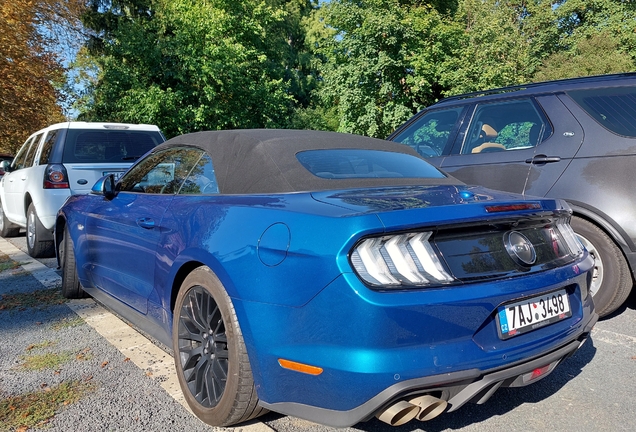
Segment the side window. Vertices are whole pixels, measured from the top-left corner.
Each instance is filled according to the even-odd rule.
[[[35,137],[32,144],[29,149],[26,155],[24,163],[24,167],[27,168],[33,166],[35,155],[37,151],[37,149],[39,145],[42,134],[39,134],[35,136]]]
[[[636,87],[611,87],[607,88],[580,90],[568,92],[568,95],[574,99],[585,111],[604,127],[616,134],[629,137],[636,137]]]
[[[553,129],[532,100],[526,99],[499,103],[479,104],[475,110],[460,153],[464,154],[525,149],[534,147],[551,135]]]
[[[185,194],[218,194],[219,190],[211,159],[208,154],[204,154],[195,165],[190,172],[188,176],[178,192],[180,195]]]
[[[35,137],[30,137],[23,145],[19,151],[13,163],[13,168],[16,170],[21,169],[25,167],[27,155]]]
[[[421,155],[425,157],[432,157],[444,154],[444,150],[448,143],[450,136],[463,109],[461,106],[457,108],[431,111],[426,113],[404,131],[391,140],[409,145]]]
[[[49,132],[45,138],[45,140],[42,146],[42,150],[40,155],[39,162],[40,165],[47,164],[49,163],[49,160],[53,146],[59,133],[59,129],[55,130]]]
[[[178,192],[183,182],[199,161],[203,152],[198,149],[179,147],[167,149],[149,156],[140,163],[135,166],[123,176],[119,184],[119,190],[123,191],[156,194],[174,194]]]

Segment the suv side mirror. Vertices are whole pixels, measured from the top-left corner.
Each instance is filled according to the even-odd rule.
[[[101,195],[110,200],[116,196],[115,183],[114,174],[109,174],[99,179],[91,189],[91,193],[97,195]]]
[[[10,172],[11,170],[11,164],[9,161],[5,160],[4,160],[0,162],[0,171],[3,175],[6,172]]]

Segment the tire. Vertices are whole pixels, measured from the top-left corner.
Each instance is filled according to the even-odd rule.
[[[18,235],[21,228],[12,224],[7,218],[4,212],[1,201],[0,203],[0,237],[6,238],[10,237],[14,237]]]
[[[177,376],[186,401],[194,413],[204,422],[214,426],[227,426],[247,421],[268,412],[259,406],[252,373],[241,330],[231,300],[219,280],[208,267],[199,267],[190,273],[184,281],[176,298],[173,320],[173,346]]]
[[[74,299],[85,298],[89,296],[82,288],[78,277],[73,243],[67,228],[65,227],[64,232],[64,236],[60,244],[59,255],[60,253],[62,272],[62,286],[61,288],[62,294],[65,298]]]
[[[595,265],[590,292],[593,298],[597,313],[602,317],[606,316],[617,310],[625,302],[631,291],[633,282],[628,264],[620,249],[606,233],[594,224],[579,217],[573,216],[571,222],[572,227],[580,240],[595,260]]]
[[[38,217],[34,206],[31,203],[28,208],[27,215],[26,238],[27,236],[27,250],[29,255],[34,258],[45,258],[54,257],[54,246],[51,231],[44,228]]]

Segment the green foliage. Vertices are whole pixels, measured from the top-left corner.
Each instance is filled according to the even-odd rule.
[[[331,0],[314,18],[323,26],[322,31],[316,33],[315,51],[322,58],[321,71],[324,82],[320,92],[322,102],[328,106],[336,106],[339,118],[338,130],[380,137],[386,136],[397,126],[407,119],[423,105],[433,101],[439,94],[436,77],[438,70],[435,60],[447,54],[447,32],[442,23],[440,14],[430,5],[419,1],[381,0],[371,0],[360,2],[345,0]]]
[[[116,25],[107,24],[104,39],[98,45],[103,55],[96,57],[101,73],[92,90],[92,99],[82,110],[81,119],[157,123],[168,136],[199,130],[288,126],[296,105],[307,106],[308,94],[312,89],[311,73],[305,73],[306,61],[295,51],[302,48],[302,32],[299,26],[300,13],[311,6],[307,2],[293,1],[294,19],[277,2],[256,0],[240,1],[152,0],[152,16],[134,20],[120,14]]]
[[[618,42],[610,35],[604,32],[593,35],[588,38],[577,41],[571,50],[562,52],[557,52],[548,57],[534,76],[535,80],[549,80],[573,77],[625,72],[633,69],[634,63],[630,55],[620,50]]]
[[[448,58],[445,69],[444,83],[451,90],[447,93],[455,94],[526,82],[529,78],[528,71],[531,67],[530,41],[523,30],[523,18],[526,11],[524,5],[509,1],[487,0],[465,0],[460,2],[458,13],[454,18],[456,23],[463,26],[463,34],[457,44],[453,55]]]
[[[207,129],[273,127],[338,130],[384,138],[414,113],[448,95],[540,80],[633,70],[636,47],[636,4],[619,0],[335,0],[243,0],[91,0],[82,21],[94,32],[76,64],[87,90],[79,100],[80,119],[91,120],[157,123],[168,136]],[[510,136],[528,133],[520,129]]]

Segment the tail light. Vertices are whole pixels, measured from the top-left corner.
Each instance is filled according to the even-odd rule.
[[[65,167],[61,164],[49,164],[46,168],[45,172],[43,185],[44,189],[66,189],[70,188],[69,183],[68,175]]]
[[[448,274],[428,240],[432,232],[422,232],[366,239],[355,248],[351,256],[352,263],[359,276],[368,284],[388,287],[419,286],[448,283],[454,281],[453,277]]]

